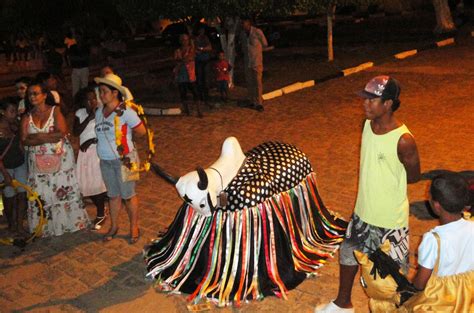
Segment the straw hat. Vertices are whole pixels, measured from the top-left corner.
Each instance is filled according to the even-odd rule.
[[[110,86],[116,89],[125,97],[127,94],[127,88],[123,86],[122,85],[122,79],[118,76],[114,74],[108,74],[104,76],[106,77],[98,77],[94,78],[94,81],[98,84],[104,84],[108,86]]]

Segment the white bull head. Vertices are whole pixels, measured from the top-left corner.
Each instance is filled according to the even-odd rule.
[[[153,163],[153,168],[155,172],[169,182],[174,184],[181,198],[196,210],[200,214],[206,216],[210,216],[216,207],[223,206],[219,201],[219,196],[231,181],[237,174],[245,159],[245,156],[236,137],[229,137],[224,141],[219,159],[206,169],[199,168],[195,171],[188,173],[177,180],[167,174],[157,165]]]

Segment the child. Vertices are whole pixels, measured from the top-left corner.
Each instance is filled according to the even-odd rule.
[[[462,213],[467,203],[469,194],[467,184],[463,177],[456,173],[445,173],[434,178],[430,188],[431,199],[430,203],[433,210],[439,217],[440,226],[436,227],[429,232],[424,234],[423,238],[418,250],[418,259],[419,269],[413,281],[414,286],[419,290],[424,290],[428,283],[432,274],[440,278],[461,274],[464,275],[456,277],[458,282],[473,276],[474,272],[474,223],[462,218]],[[456,309],[460,305],[465,305],[464,301],[470,301],[460,294],[460,299],[455,300]],[[432,300],[437,301],[430,296],[423,300],[420,305],[428,303]],[[439,260],[439,264],[437,272],[433,273],[437,260]],[[459,286],[450,286],[452,292],[456,292],[455,288]],[[463,290],[469,294],[473,294],[474,290]],[[434,234],[435,232],[439,238],[440,246]],[[444,299],[443,295],[436,294],[436,298],[440,297]],[[426,290],[432,293],[435,290]]]
[[[30,108],[26,106],[26,100],[25,102],[26,95],[26,91],[32,79],[28,77],[23,76],[15,80],[15,87],[18,98],[18,113],[20,116],[28,112]]]
[[[216,78],[218,86],[218,88],[222,101],[227,102],[230,77],[230,71],[232,70],[232,66],[229,63],[225,58],[225,54],[222,50],[218,55],[218,60],[215,65],[216,74]]]
[[[23,184],[27,184],[27,169],[23,147],[20,143],[18,115],[18,109],[15,99],[11,98],[7,98],[2,101],[1,106],[2,114],[0,118],[0,179],[5,185],[2,196],[6,215],[10,231],[16,232],[19,235],[27,235],[23,225],[23,221],[26,213],[27,201],[26,191],[20,187],[15,190],[10,186],[13,179]]]
[[[80,149],[77,161],[77,178],[81,192],[84,197],[90,197],[97,209],[97,214],[92,226],[92,230],[100,230],[105,221],[106,217],[105,212],[106,188],[101,175],[100,166],[100,162],[96,150],[97,140],[95,130],[95,112],[98,104],[96,94],[94,88],[90,87],[86,87],[78,92],[75,99],[76,105],[81,108],[76,111],[73,131],[74,135],[80,137]]]

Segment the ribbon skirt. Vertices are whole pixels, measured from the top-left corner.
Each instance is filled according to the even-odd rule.
[[[333,215],[324,205],[317,191],[315,174],[311,173],[297,186],[285,192],[280,193],[255,206],[233,211],[216,210],[210,218],[198,214],[188,205],[184,203],[164,236],[145,248],[144,254],[148,272],[147,278],[156,279],[159,287],[168,292],[179,291],[189,294],[189,300],[197,303],[203,298],[213,299],[219,307],[234,304],[238,306],[242,301],[250,299],[260,299],[268,295],[274,295],[285,298],[288,290],[293,289],[309,275],[314,273],[324,264],[326,259],[333,256],[343,239],[347,222]]]

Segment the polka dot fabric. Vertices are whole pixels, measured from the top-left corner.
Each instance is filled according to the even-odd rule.
[[[223,210],[239,210],[250,207],[253,207],[276,194],[289,190],[297,185],[313,171],[311,165],[305,154],[294,146],[289,144],[274,142],[266,142],[254,148],[246,153],[246,161],[235,178],[230,182],[226,189],[228,197],[228,205],[220,209]]]

